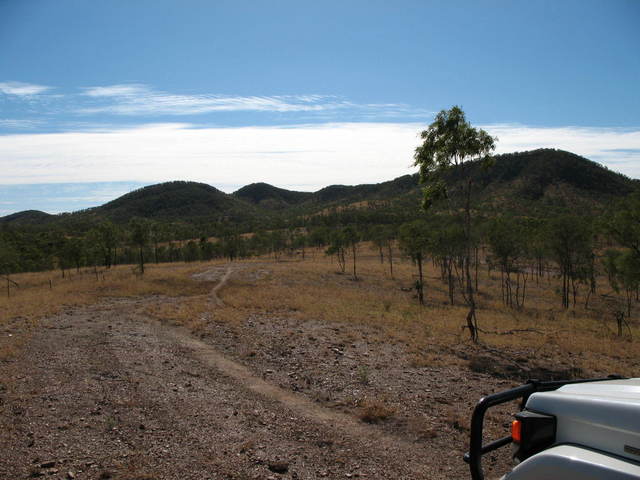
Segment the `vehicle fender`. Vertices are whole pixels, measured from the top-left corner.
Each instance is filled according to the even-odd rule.
[[[501,479],[506,480],[618,480],[640,480],[640,463],[638,463],[596,451],[572,445],[559,445],[543,451],[525,460],[519,464],[509,473]]]

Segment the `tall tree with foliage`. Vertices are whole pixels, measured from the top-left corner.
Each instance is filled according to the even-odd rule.
[[[448,295],[450,304],[454,305],[456,282],[461,283],[460,278],[460,270],[459,266],[466,250],[466,241],[463,228],[459,223],[449,218],[442,218],[441,216],[431,219],[432,227],[429,233],[430,240],[429,244],[430,252],[436,265],[440,266],[440,274],[442,282],[446,284],[448,288]]]
[[[492,160],[491,153],[495,148],[495,139],[482,129],[473,128],[460,107],[455,106],[448,110],[440,111],[428,128],[421,133],[423,144],[416,148],[414,160],[419,169],[421,183],[426,184],[424,191],[423,209],[428,210],[434,201],[441,198],[461,200],[463,213],[462,218],[466,241],[463,265],[466,299],[469,309],[466,318],[466,326],[474,343],[478,341],[478,329],[474,288],[471,274],[472,244],[472,228],[471,197],[474,180],[473,176],[469,174],[460,191],[454,192],[447,188],[444,176],[453,168],[461,168],[470,161],[480,161],[486,166],[490,165]]]
[[[329,245],[325,252],[326,255],[335,255],[340,269],[343,274],[346,269],[346,254],[345,252],[347,243],[342,230],[337,230],[330,233]]]
[[[520,224],[509,218],[498,218],[491,223],[488,234],[489,247],[491,251],[491,262],[500,268],[501,276],[501,292],[504,305],[513,308],[520,308],[524,306],[528,274],[525,268],[521,268],[522,261],[526,253],[526,245],[524,231]],[[515,281],[513,277],[515,273]]]
[[[418,295],[419,304],[424,305],[424,269],[423,267],[426,254],[429,248],[429,228],[427,223],[423,220],[417,220],[413,222],[401,225],[399,231],[399,241],[400,247],[412,260],[416,265],[418,269],[418,278],[415,284],[415,288]]]
[[[606,251],[602,261],[604,267],[611,287],[618,293],[624,292],[625,296],[626,310],[627,317],[631,317],[631,309],[634,296],[636,296],[640,287],[640,258],[635,254],[633,250],[616,250],[610,249]]]
[[[353,279],[357,281],[358,280],[357,273],[357,261],[357,247],[361,237],[360,233],[354,226],[349,226],[345,228],[344,227],[342,235],[344,239],[346,245],[351,249],[352,257]]]
[[[640,259],[640,192],[636,192],[618,203],[606,222],[606,226],[608,231],[620,245],[631,250]]]
[[[144,274],[144,265],[145,261],[144,256],[144,250],[148,244],[150,239],[150,225],[148,221],[144,219],[134,218],[129,222],[130,240],[132,245],[138,248],[138,262],[140,274]]]
[[[593,250],[591,225],[585,219],[574,216],[564,216],[553,219],[550,223],[548,230],[548,243],[552,254],[559,266],[562,279],[562,308],[569,309],[571,297],[575,308],[576,303],[578,283],[582,282],[586,283],[589,279],[592,265]]]

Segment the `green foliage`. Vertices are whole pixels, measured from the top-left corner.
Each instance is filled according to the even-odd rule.
[[[615,209],[606,217],[605,226],[607,230],[619,244],[632,250],[636,255],[640,256],[640,191],[639,191],[620,201],[616,204]]]
[[[415,284],[415,288],[417,293],[420,304],[424,304],[424,286],[423,263],[430,246],[429,226],[425,220],[417,220],[413,222],[404,224],[400,226],[398,234],[400,248],[410,257],[417,266],[418,270],[418,278]]]
[[[347,226],[331,231],[329,237],[329,245],[325,252],[326,255],[335,255],[342,274],[346,269],[346,262],[347,250],[350,248],[353,262],[353,273],[354,279],[357,279],[356,263],[357,253],[357,245],[361,238],[361,234],[355,226]]]
[[[635,251],[630,249],[620,250],[608,249],[603,256],[602,261],[610,285],[615,292],[625,294],[627,307],[627,316],[631,316],[631,309],[634,293],[637,293],[640,288],[640,258]]]
[[[423,192],[423,207],[426,211],[431,208],[434,201],[443,198],[450,198],[451,188],[445,181],[445,175],[454,167],[459,171],[466,167],[467,162],[474,160],[485,169],[493,163],[491,153],[495,148],[495,139],[482,129],[473,128],[466,119],[463,111],[455,105],[449,111],[443,110],[436,115],[434,122],[420,135],[424,142],[414,151],[415,166],[419,167],[420,181],[427,184]],[[470,267],[472,242],[472,226],[471,203],[472,185],[475,179],[473,175],[467,175],[458,196],[464,212],[462,220],[466,243],[462,263],[464,286],[465,299],[469,306],[466,322],[473,342],[478,341],[478,331],[474,293]],[[449,208],[453,207],[450,201]]]
[[[241,188],[232,194],[233,196],[264,208],[272,210],[278,210],[299,204],[310,199],[314,194],[310,192],[302,192],[292,191],[275,187],[265,183],[254,183]]]
[[[145,258],[144,251],[149,242],[151,233],[151,224],[148,220],[139,218],[132,218],[129,223],[130,243],[134,246],[138,248],[139,255],[138,267],[139,265],[140,274],[144,274],[144,268]]]
[[[17,262],[18,258],[17,251],[10,245],[6,242],[0,242],[0,274],[8,274],[16,272],[18,270],[18,266]]]
[[[526,254],[526,246],[524,232],[521,226],[511,218],[499,218],[492,221],[489,228],[488,241],[490,250],[492,254],[491,261],[499,265],[505,273],[511,273],[517,271],[517,261]]]
[[[562,216],[554,219],[549,223],[548,234],[548,241],[551,254],[559,266],[563,281],[562,294],[562,304],[564,308],[569,308],[570,292],[573,292],[573,303],[575,307],[577,292],[577,282],[586,282],[589,278],[593,262],[593,234],[590,222],[581,217],[573,216]]]
[[[415,262],[423,260],[429,250],[430,245],[429,226],[425,220],[417,220],[413,222],[401,225],[398,232],[399,244],[401,250],[411,258]]]
[[[434,201],[447,196],[447,187],[443,177],[452,167],[460,167],[469,160],[481,160],[484,166],[488,166],[492,160],[489,154],[495,149],[495,139],[482,129],[473,128],[470,123],[466,120],[464,112],[458,107],[454,105],[449,111],[443,110],[436,115],[434,122],[430,124],[428,129],[421,133],[423,144],[416,148],[414,159],[414,165],[419,167],[420,182],[427,185],[424,191],[424,200],[423,205],[425,209],[430,208]]]

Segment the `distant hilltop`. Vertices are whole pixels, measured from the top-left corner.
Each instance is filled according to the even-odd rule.
[[[181,223],[223,221],[265,226],[291,216],[314,215],[329,211],[373,206],[379,209],[413,211],[418,215],[421,187],[416,173],[377,184],[364,184],[352,186],[332,185],[314,192],[302,192],[283,189],[264,183],[254,183],[243,187],[229,195],[207,184],[185,181],[173,181],[144,187],[126,194],[101,206],[72,213],[52,215],[39,211],[29,210],[0,217],[0,222],[6,225],[27,226],[76,225],[80,230],[104,219],[123,224],[134,217]],[[489,214],[496,212],[543,216],[555,212],[599,212],[614,199],[625,196],[638,188],[640,182],[610,170],[597,163],[570,152],[552,149],[538,150],[497,155],[495,163],[490,169],[482,170],[480,165],[473,162],[450,171],[447,181],[453,187],[473,174],[476,187],[478,208]]]

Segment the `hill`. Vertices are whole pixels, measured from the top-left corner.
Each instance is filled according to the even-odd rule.
[[[0,221],[7,224],[22,225],[34,225],[48,222],[54,219],[56,216],[37,210],[26,210],[20,212],[14,213],[1,218]]]
[[[355,202],[369,200],[387,200],[404,194],[418,188],[418,174],[412,175],[405,175],[392,180],[376,184],[363,184],[355,186],[335,185],[326,187],[314,193],[311,199],[311,203],[324,204],[338,202]]]
[[[128,220],[133,217],[140,217],[158,220],[182,220],[223,217],[242,218],[253,212],[251,206],[209,185],[202,183],[182,181],[174,181],[148,186],[128,193],[102,206],[85,211],[93,216],[104,217],[118,223]]]
[[[280,210],[291,206],[298,205],[311,198],[314,193],[287,190],[270,185],[266,183],[254,183],[243,187],[232,194],[235,197],[266,209],[273,210]]]
[[[182,181],[169,182],[145,187],[126,194],[102,206],[70,214],[52,215],[33,210],[16,213],[0,219],[1,223],[25,226],[52,225],[73,226],[75,231],[84,230],[100,219],[109,219],[116,223],[124,223],[133,217],[141,217],[162,221],[186,224],[227,221],[237,224],[237,229],[266,228],[277,228],[298,217],[306,217],[329,211],[361,210],[365,208],[371,211],[363,222],[374,222],[386,215],[386,223],[399,221],[418,216],[421,193],[418,176],[414,174],[375,184],[364,184],[352,186],[332,185],[314,192],[291,191],[263,183],[250,184],[231,194],[227,194],[207,184]],[[631,179],[575,154],[553,148],[496,155],[494,166],[484,171],[480,164],[472,162],[449,172],[447,179],[451,190],[456,190],[472,176],[476,185],[475,206],[488,216],[504,213],[542,217],[567,212],[586,214],[602,212],[613,200],[627,195],[639,187],[640,181]]]
[[[640,186],[640,182],[608,169],[597,163],[575,154],[561,150],[549,149],[539,149],[532,151],[511,153],[496,156],[494,165],[485,171],[479,163],[470,163],[464,168],[451,171],[447,182],[455,186],[465,182],[471,174],[477,186],[476,195],[482,209],[506,211],[519,214],[546,216],[556,213],[570,212],[580,214],[588,214],[603,211],[611,201],[629,194]]]

